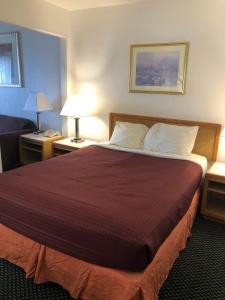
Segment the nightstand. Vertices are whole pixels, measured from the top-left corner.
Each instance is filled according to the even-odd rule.
[[[207,218],[219,221],[220,222],[225,222],[225,164],[217,162],[210,162],[205,177],[203,191],[202,203],[201,208],[201,213]]]
[[[67,139],[62,139],[58,141],[53,142],[53,155],[56,156],[68,153],[78,149],[80,149],[84,147],[96,144],[98,143],[96,141],[88,140],[83,141],[85,142],[77,143],[71,142],[71,138],[65,138]]]
[[[63,139],[63,136],[55,136],[51,138],[49,137],[44,137],[42,134],[36,135],[32,133],[30,134],[20,135],[19,139],[20,159],[22,164],[28,164],[51,158],[53,155],[52,143],[57,140]]]

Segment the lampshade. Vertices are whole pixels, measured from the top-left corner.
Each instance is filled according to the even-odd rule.
[[[53,110],[53,108],[51,104],[48,100],[44,93],[30,93],[24,107],[24,110],[29,111],[41,112],[46,111]]]
[[[68,97],[60,113],[60,115],[74,117],[81,117],[88,116],[88,108],[85,101],[84,102],[84,97],[80,95],[75,95]]]

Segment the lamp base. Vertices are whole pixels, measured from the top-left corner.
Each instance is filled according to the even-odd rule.
[[[80,138],[74,138],[70,140],[71,142],[75,143],[79,143],[84,142],[84,139]]]
[[[38,135],[43,133],[43,131],[39,130],[33,132],[34,135]]]

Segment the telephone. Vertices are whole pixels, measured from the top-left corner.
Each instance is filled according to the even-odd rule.
[[[55,131],[51,129],[47,130],[43,132],[43,136],[48,137],[52,137],[61,135],[60,134],[60,132],[59,131]]]

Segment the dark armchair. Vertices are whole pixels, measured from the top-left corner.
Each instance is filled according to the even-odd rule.
[[[14,168],[20,165],[19,146],[19,137],[20,135],[32,132],[36,130],[35,124],[30,120],[24,118],[14,117],[15,116],[0,115],[0,142],[2,161],[3,172],[4,171]]]

